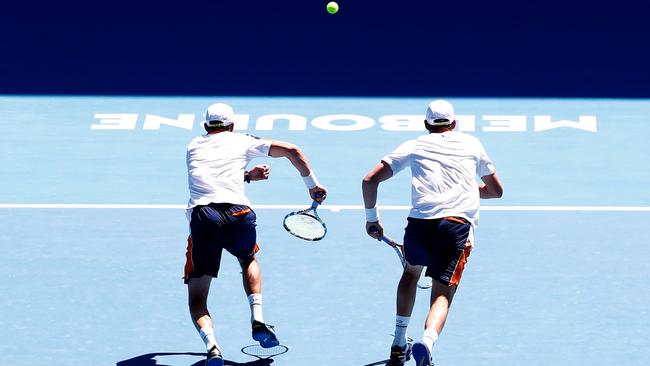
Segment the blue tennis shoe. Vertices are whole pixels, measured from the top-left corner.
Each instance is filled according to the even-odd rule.
[[[427,346],[421,342],[415,342],[412,348],[412,354],[417,366],[433,366],[431,352]]]
[[[274,347],[279,345],[279,342],[275,333],[272,326],[255,320],[252,324],[252,338],[256,341],[258,341],[261,347],[265,348],[269,348]]]
[[[205,366],[224,366],[224,361],[221,352],[217,346],[213,346],[208,353],[206,359]]]

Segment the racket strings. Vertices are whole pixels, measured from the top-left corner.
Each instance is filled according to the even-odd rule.
[[[326,230],[322,222],[313,216],[305,213],[301,213],[292,215],[285,218],[284,223],[285,228],[292,234],[305,239],[314,240],[321,238],[326,234]]]
[[[260,358],[268,358],[280,355],[286,353],[289,348],[283,345],[279,345],[272,347],[268,348],[264,348],[259,345],[252,345],[241,348],[241,352],[248,355]]]

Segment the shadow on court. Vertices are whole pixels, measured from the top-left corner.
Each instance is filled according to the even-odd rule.
[[[381,360],[383,361],[379,361],[364,365],[365,366],[376,366],[385,365],[390,361],[388,360]]]
[[[186,353],[151,353],[138,356],[130,359],[117,362],[115,366],[182,366],[177,362],[170,364],[167,363],[163,360],[157,360],[156,357],[167,356],[197,356],[202,358],[198,361],[188,366],[204,366],[206,353],[194,353],[188,352]],[[267,366],[272,364],[275,360],[268,358],[270,359],[260,359],[244,363],[240,363],[228,360],[224,360],[225,366]],[[181,365],[185,366],[186,364]]]

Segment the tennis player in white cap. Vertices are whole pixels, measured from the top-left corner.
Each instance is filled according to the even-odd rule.
[[[267,166],[259,166],[246,173],[245,168],[254,157],[286,157],[300,174],[312,199],[322,203],[326,196],[326,189],[319,184],[300,148],[287,142],[263,139],[240,133],[234,133],[235,115],[232,108],[228,104],[218,103],[208,106],[204,126],[207,134],[194,138],[187,147],[187,163],[190,197],[187,209],[191,233],[188,240],[187,259],[184,279],[188,286],[189,308],[192,319],[204,342],[208,352],[206,366],[222,366],[224,362],[221,351],[214,334],[213,322],[208,310],[207,301],[211,280],[218,275],[222,251],[226,250],[236,257],[241,265],[244,289],[250,303],[252,336],[263,347],[268,348],[280,344],[272,327],[265,323],[262,310],[261,271],[255,255],[259,249],[256,238],[256,217],[244,192],[245,181],[267,179],[269,171]]]
[[[412,176],[412,204],[404,237],[404,247],[407,263],[398,285],[395,334],[391,349],[389,365],[403,365],[412,355],[418,366],[432,365],[432,349],[446,321],[450,306],[474,242],[473,232],[478,223],[479,213],[479,198],[498,198],[502,196],[503,189],[493,163],[477,138],[454,130],[456,122],[453,106],[445,100],[435,100],[428,105],[424,124],[429,133],[404,143],[384,158],[364,178],[362,188],[366,212],[366,232],[374,238],[382,238],[383,228],[376,206],[378,185],[409,166]],[[416,293],[416,284],[425,265],[427,269],[425,274],[433,279],[428,315],[425,322],[425,330],[421,341],[409,345],[406,332],[414,305]],[[481,177],[482,183],[478,184],[477,177]]]

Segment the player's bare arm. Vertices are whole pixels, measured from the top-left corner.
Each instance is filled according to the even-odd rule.
[[[305,156],[299,147],[291,143],[280,141],[273,141],[269,151],[269,156],[274,157],[286,157],[298,171],[303,179],[309,180],[312,176],[312,172]],[[313,187],[308,189],[311,197],[311,198],[321,204],[325,200],[327,193],[327,189],[316,182]]]
[[[362,184],[362,192],[367,215],[366,232],[372,237],[379,240],[383,234],[383,228],[378,217],[375,219],[372,218],[373,213],[376,217],[376,208],[378,187],[380,183],[392,177],[393,172],[389,165],[383,161],[382,161],[373,168],[364,178]],[[370,230],[373,226],[378,230]]]
[[[497,174],[494,173],[489,175],[481,177],[484,184],[480,185],[479,188],[480,198],[484,199],[495,198],[501,198],[503,194],[503,188],[500,180]]]

